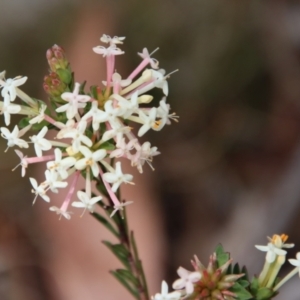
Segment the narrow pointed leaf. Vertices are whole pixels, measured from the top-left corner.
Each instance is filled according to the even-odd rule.
[[[139,295],[137,291],[130,285],[124,277],[124,276],[119,273],[116,271],[111,271],[111,273],[125,288],[137,299],[139,299]]]
[[[94,212],[93,214],[92,212],[92,216],[93,216],[101,223],[115,236],[119,239],[119,235],[117,231],[114,227],[106,218],[99,214]]]
[[[103,242],[115,255],[123,264],[125,267],[125,268],[130,270],[130,265],[128,260],[129,254],[128,250],[121,244],[113,244],[107,241],[103,241]]]

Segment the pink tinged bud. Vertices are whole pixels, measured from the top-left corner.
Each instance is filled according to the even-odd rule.
[[[219,269],[215,271],[211,276],[211,280],[215,282],[219,281],[221,279],[222,275],[222,271]]]
[[[202,290],[200,294],[200,299],[204,298],[204,299],[209,296],[210,296],[210,290],[209,290],[206,288]]]
[[[225,300],[225,299],[222,294],[219,290],[215,290],[211,293],[212,299]]]
[[[216,253],[214,253],[214,254],[210,256],[209,263],[207,269],[207,271],[210,275],[214,273],[215,269],[217,268],[216,259]]]
[[[226,262],[226,263],[219,268],[221,270],[223,275],[226,274],[227,271],[229,266],[232,262],[234,260],[230,259]]]
[[[232,292],[225,290],[227,291],[222,291],[222,293],[223,295],[232,297],[236,298],[238,296],[234,293]]]
[[[227,275],[223,277],[222,281],[229,282],[233,282],[237,281],[237,280],[245,275],[246,274],[241,273],[243,274],[235,274]]]
[[[220,282],[217,284],[217,288],[220,290],[225,290],[230,288],[236,283],[234,282]]]

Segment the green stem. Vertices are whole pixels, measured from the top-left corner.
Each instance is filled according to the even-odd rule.
[[[276,291],[284,284],[295,275],[297,274],[298,271],[299,273],[299,267],[294,268],[290,273],[289,273],[274,287],[273,291]]]

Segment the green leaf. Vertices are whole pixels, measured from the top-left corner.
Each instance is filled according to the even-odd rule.
[[[26,118],[22,118],[18,123],[18,126],[20,129],[25,128],[28,124],[29,126],[29,119],[28,117],[24,117]]]
[[[135,240],[133,231],[131,231],[130,236],[130,241],[132,246],[134,259],[136,261],[136,265],[139,272],[140,275],[141,273],[141,277],[144,289],[145,289],[146,295],[150,294],[149,293],[146,279],[142,264],[142,262],[139,258],[138,253],[136,242]]]
[[[238,282],[241,286],[245,288],[249,286],[250,284],[248,280],[247,280],[242,279],[238,280]]]
[[[233,268],[233,274],[240,274],[241,272],[240,273],[240,268],[238,263],[236,263]]]
[[[99,146],[99,149],[112,150],[116,149],[115,148],[115,145],[113,143],[109,142],[112,141],[112,140],[108,141],[107,141],[103,143]]]
[[[109,198],[109,195],[107,191],[105,186],[102,181],[100,183],[99,181],[97,185],[96,186],[97,190],[103,195],[108,198]],[[102,206],[101,204],[103,204],[102,200],[101,202],[100,200],[99,204]]]
[[[138,286],[139,282],[137,278],[131,273],[131,271],[123,269],[119,269],[115,271],[119,273],[119,274],[123,276],[123,278],[124,278],[129,281],[136,287]]]
[[[90,93],[92,98],[97,99],[98,99],[97,86],[94,85],[90,87]]]
[[[246,266],[243,266],[241,272],[242,273],[246,275],[242,278],[248,281],[249,283],[249,279],[248,272]]]
[[[139,295],[137,291],[133,288],[132,287],[127,281],[122,274],[121,274],[117,271],[111,271],[111,273],[125,288],[137,299],[139,299]]]
[[[217,261],[218,267],[220,267],[226,263],[230,258],[230,257],[229,253],[224,251],[223,246],[220,244],[216,247],[215,252],[217,256]]]
[[[236,282],[229,290],[237,295],[237,299],[240,300],[244,300],[253,299],[253,297],[243,286]]]
[[[261,287],[263,288],[260,288],[255,296],[256,296],[256,300],[266,300],[271,299],[274,294],[274,292],[270,289],[265,287]]]
[[[250,287],[250,292],[251,290],[252,294],[256,295],[259,288],[259,284],[258,279],[259,278],[253,277]]]
[[[113,244],[108,241],[103,241],[103,242],[115,255],[123,264],[125,267],[125,268],[130,270],[130,265],[128,259],[130,254],[128,250],[121,244]]]
[[[66,84],[70,84],[72,80],[72,75],[70,71],[71,70],[65,69],[60,69],[62,68],[58,69],[57,68],[56,72],[61,80]]]
[[[114,235],[119,239],[120,236],[119,235],[117,231],[113,226],[106,218],[99,214],[94,212],[95,213],[91,213],[92,215],[93,216],[101,223]]]

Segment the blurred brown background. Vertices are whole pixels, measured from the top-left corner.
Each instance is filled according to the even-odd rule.
[[[176,278],[176,270],[179,265],[189,268],[189,259],[196,253],[205,264],[217,243],[222,242],[226,250],[230,251],[235,261],[249,265],[250,274],[259,273],[265,257],[254,248],[254,244],[266,244],[266,236],[285,232],[296,245],[289,255],[294,256],[300,246],[299,221],[300,177],[300,1],[230,1],[212,0],[90,1],[83,5],[78,1],[66,1],[2,0],[0,4],[0,70],[7,70],[7,76],[28,75],[25,92],[43,97],[42,80],[47,71],[44,51],[55,43],[62,45],[74,60],[81,81],[85,74],[96,73],[97,65],[87,59],[75,59],[80,56],[94,56],[88,43],[90,35],[100,37],[103,33],[127,37],[122,49],[127,53],[117,63],[122,62],[121,73],[125,76],[141,61],[136,54],[146,47],[150,50],[161,47],[155,56],[166,71],[180,70],[169,79],[170,93],[168,99],[172,108],[180,117],[180,122],[166,128],[161,132],[146,135],[163,153],[154,159],[155,172],[147,171],[146,178],[152,181],[156,196],[151,200],[162,212],[153,223],[162,222],[164,253],[163,267],[164,277],[170,282]],[[48,270],[40,267],[43,263],[47,236],[39,225],[38,210],[32,209],[30,189],[27,179],[22,180],[18,171],[11,174],[10,170],[17,162],[13,151],[9,150],[1,161],[0,244],[0,299],[59,299],[59,291],[54,293],[57,284]],[[298,277],[283,289],[278,299],[299,299]],[[105,295],[95,295],[94,299],[115,299]],[[156,261],[149,252],[143,260]],[[98,39],[93,42],[94,47],[100,43]],[[156,283],[164,278],[155,278]]]

